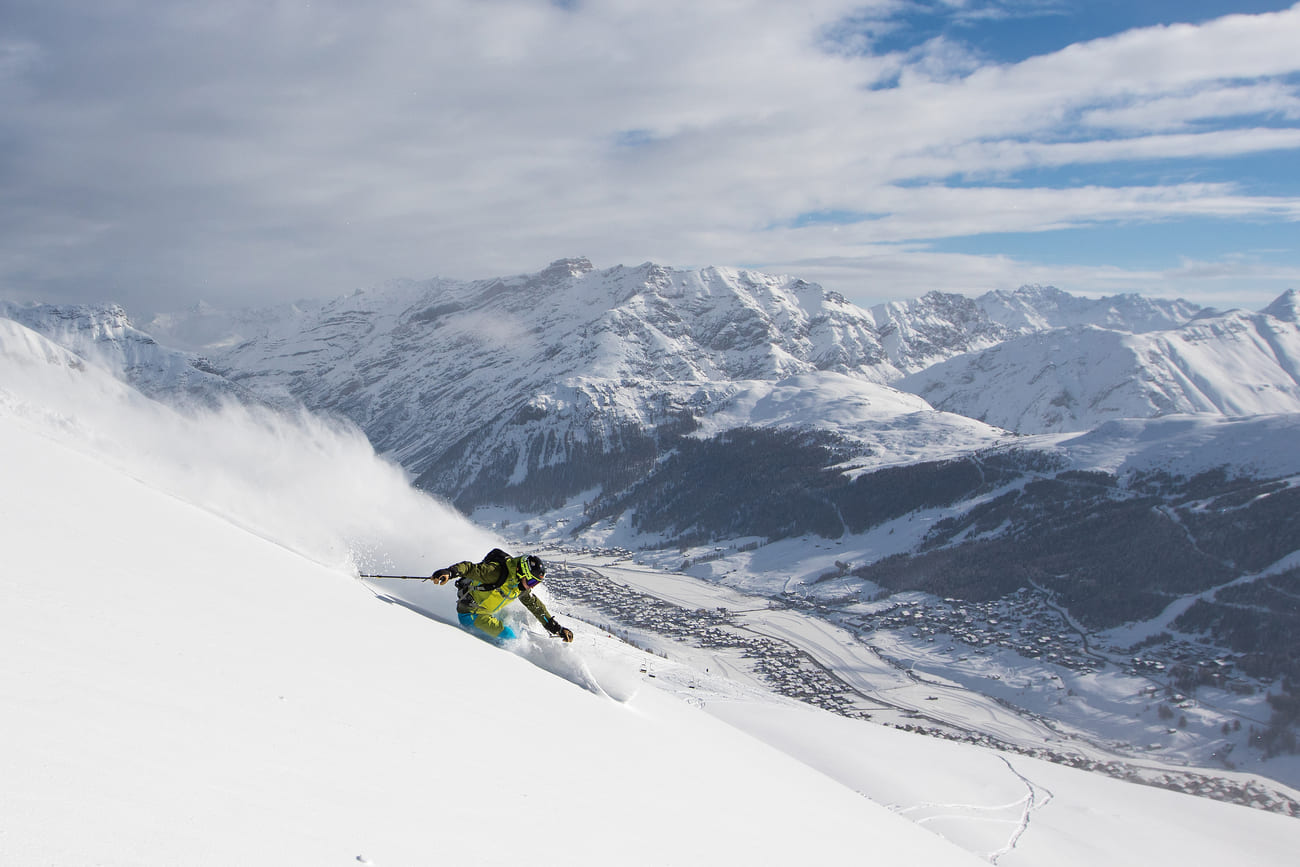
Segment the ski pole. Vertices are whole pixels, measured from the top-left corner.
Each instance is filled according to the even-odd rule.
[[[390,579],[413,580],[431,580],[432,576],[400,575],[364,574],[359,574],[358,577],[365,579]]]

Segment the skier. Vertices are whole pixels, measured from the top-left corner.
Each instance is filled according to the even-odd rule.
[[[571,643],[574,637],[571,630],[562,626],[551,616],[544,603],[531,592],[541,581],[545,573],[545,565],[537,556],[511,557],[500,549],[494,549],[479,563],[463,561],[435,572],[431,577],[435,584],[444,585],[455,576],[458,593],[457,617],[464,628],[475,628],[498,642],[517,638],[516,633],[496,616],[497,612],[518,598],[550,634]]]

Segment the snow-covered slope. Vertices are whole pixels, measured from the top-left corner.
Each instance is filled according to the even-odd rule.
[[[1293,290],[1256,315],[1240,311],[1203,315],[1176,329],[1136,334],[1089,325],[1068,327],[1010,339],[990,348],[945,361],[898,381],[898,387],[922,396],[936,407],[1022,433],[1039,433],[1087,430],[1112,419],[1142,418],[1181,413],[1209,413],[1236,416],[1300,411],[1300,324]]]
[[[330,557],[329,547],[267,526],[252,532],[190,501],[193,484],[174,477],[176,491],[159,489],[115,468],[124,451],[105,461],[99,429],[33,403],[10,389],[23,374],[8,348],[0,362],[0,444],[8,469],[0,500],[0,538],[6,565],[0,587],[0,689],[6,697],[5,736],[0,742],[1,811],[0,860],[7,864],[201,865],[456,864],[718,864],[813,857],[844,861],[860,850],[856,836],[805,834],[815,822],[855,828],[892,860],[953,865],[975,863],[968,854],[799,763],[665,695],[650,690],[626,705],[598,696],[455,628],[448,593],[426,617],[311,556]],[[420,546],[403,565],[427,570],[483,545],[484,536],[425,499],[423,522],[397,511]],[[101,402],[101,384],[55,361],[52,382],[65,378],[64,396]],[[258,466],[218,466],[222,458],[191,448],[191,475],[258,475]],[[270,439],[254,426],[242,432],[250,462]],[[119,429],[155,419],[120,405]],[[339,527],[329,508],[292,520]],[[359,454],[340,465],[367,473]],[[311,436],[287,434],[310,451]]]
[[[1242,418],[1227,418],[1208,414],[1114,421],[1081,435],[1052,438],[1073,469],[1111,473],[1121,477],[1158,472],[1189,477],[1212,471],[1222,471],[1230,476],[1245,479],[1274,479],[1300,475],[1300,414],[1295,413]]]
[[[7,699],[0,750],[0,862],[72,865],[568,864],[766,864],[809,859],[939,865],[976,864],[982,857],[1008,866],[1143,865],[1158,854],[1188,864],[1280,865],[1300,843],[1300,824],[1293,819],[1101,778],[991,751],[936,741],[737,692],[706,714],[634,674],[647,658],[575,621],[581,640],[567,649],[534,634],[522,655],[492,647],[455,628],[446,591],[407,582],[357,582],[347,564],[390,557],[392,568],[420,574],[490,540],[445,508],[401,486],[400,476],[336,427],[213,414],[198,420],[220,433],[221,449],[194,438],[172,451],[156,451],[150,428],[188,423],[33,335],[15,332],[0,347],[0,448],[8,468],[0,494],[0,546],[7,564],[0,581],[0,693]],[[620,689],[621,703],[577,687],[586,664]]]

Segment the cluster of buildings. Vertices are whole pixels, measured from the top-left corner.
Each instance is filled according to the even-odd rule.
[[[1023,590],[1011,597],[987,602],[970,602],[949,598],[898,604],[873,614],[854,614],[840,621],[860,635],[881,629],[902,631],[912,637],[933,642],[946,637],[976,649],[1006,648],[1028,658],[1041,659],[1081,673],[1090,673],[1104,666],[1106,661],[1088,649],[1085,636],[1072,628],[1060,613],[1033,591]]]
[[[724,609],[687,609],[636,591],[581,568],[554,567],[548,575],[548,585],[552,593],[599,613],[605,620],[605,628],[629,643],[636,644],[635,632],[640,631],[666,637],[688,646],[732,651],[749,662],[754,672],[776,693],[808,703],[842,715],[863,718],[870,717],[859,707],[858,698],[841,681],[805,653],[792,645],[766,636],[756,635],[734,626],[732,616]]]

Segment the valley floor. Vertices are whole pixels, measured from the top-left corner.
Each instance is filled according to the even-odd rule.
[[[1182,728],[1161,718],[1158,680],[1150,673],[1132,675],[1100,659],[1068,665],[1025,657],[1005,648],[971,646],[924,626],[953,606],[918,595],[902,611],[909,626],[877,627],[881,618],[866,610],[815,610],[811,603],[768,598],[639,563],[622,553],[557,548],[547,555],[561,566],[551,588],[576,614],[647,650],[690,662],[677,689],[699,704],[725,698],[736,682],[778,693],[841,715],[954,740],[971,742],[1120,778],[1300,817],[1300,793],[1287,784],[1293,767],[1277,759],[1258,769],[1200,766],[1193,758],[1232,740],[1219,729],[1228,720],[1259,713],[1259,702],[1227,696],[1174,697]],[[896,599],[878,609],[898,619],[900,602]],[[675,676],[667,670],[644,673],[662,684]],[[1043,616],[1025,600],[1020,614]]]

